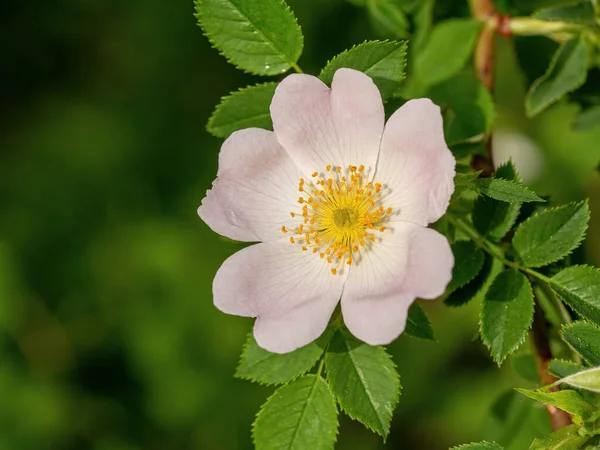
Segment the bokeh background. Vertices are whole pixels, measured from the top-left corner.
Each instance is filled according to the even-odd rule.
[[[179,449],[231,450],[252,448],[250,429],[255,414],[272,389],[232,378],[239,354],[253,321],[224,315],[212,306],[211,281],[222,260],[242,247],[220,238],[196,217],[196,209],[214,177],[220,141],[207,134],[204,125],[221,95],[259,80],[229,66],[209,44],[195,23],[192,1],[128,0],[1,0],[0,15],[0,450],[88,449],[99,450]],[[510,394],[511,386],[534,386],[525,353],[497,369],[477,338],[478,304],[450,310],[438,302],[422,303],[433,323],[438,342],[425,342],[403,337],[389,346],[402,377],[403,391],[387,443],[348,418],[342,418],[338,449],[435,450],[484,438],[509,443],[509,449],[525,449],[534,435],[544,433],[548,426],[544,409]],[[541,75],[555,44],[532,39],[518,48],[535,55],[520,70],[513,42],[499,40],[496,150],[503,159],[513,154],[531,186],[561,202],[591,197],[592,223],[583,256],[590,262],[600,263],[600,177],[594,169],[600,161],[600,127],[581,134],[569,130],[577,106],[559,104],[533,121],[524,118],[523,97],[529,77]],[[330,57],[356,43],[379,37],[361,9],[342,0],[289,0],[305,34],[305,51],[300,62],[305,71],[316,73]],[[464,1],[439,1],[434,12],[436,19],[469,14]]]

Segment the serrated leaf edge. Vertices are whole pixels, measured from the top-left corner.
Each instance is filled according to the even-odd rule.
[[[485,441],[482,441],[478,442],[473,442],[468,444],[464,444],[457,446],[451,448],[450,450],[455,450],[466,449],[468,450],[468,447],[475,445],[488,445],[486,444],[498,446],[497,447],[498,450],[503,449],[500,445],[494,442]]]
[[[393,398],[391,407],[392,411],[389,422],[386,427],[382,422],[377,410],[373,406],[373,402],[368,390],[362,381],[363,377],[358,376],[369,399],[369,403],[372,407],[375,413],[378,418],[384,432],[383,434],[376,430],[371,426],[363,422],[344,407],[340,401],[340,397],[332,390],[335,399],[341,410],[350,418],[362,424],[368,429],[381,436],[385,443],[391,426],[391,420],[393,416],[393,411],[396,407],[399,401],[402,386],[398,380],[398,388]],[[392,356],[389,354],[384,346],[375,346],[383,350],[385,356],[389,360],[397,375],[399,381],[399,376],[397,372],[397,367],[393,360]],[[348,351],[349,356],[352,358],[350,349],[348,347],[346,339],[344,339],[344,343]],[[352,367],[357,367],[354,363]],[[327,370],[327,362],[325,366]]]
[[[475,279],[479,274],[483,268],[483,267],[485,263],[485,254],[480,248],[476,247],[475,252],[471,253],[468,258],[474,257],[472,256],[479,253],[483,255],[482,262],[480,266],[477,270],[472,277],[465,282],[460,285],[456,286],[451,292],[454,292],[459,289],[465,286]],[[460,242],[474,242],[472,241],[469,240],[465,241],[456,241],[453,243]],[[449,291],[448,294],[450,293]]]
[[[404,57],[407,54],[408,44],[408,40],[391,40],[388,39],[384,40],[366,40],[362,43],[356,44],[351,47],[332,57],[321,70],[318,76],[318,78],[322,80],[323,73],[339,58],[364,46],[371,44],[399,44],[399,46],[391,51],[378,61],[362,71],[362,72],[366,74],[366,72],[374,67],[382,61],[386,59],[393,53],[401,49]],[[401,79],[402,80],[406,78],[406,73],[405,69],[407,64],[407,59],[404,58],[404,62],[402,67],[403,71]]]
[[[246,86],[234,91],[229,92],[227,95],[221,97],[220,101],[215,107],[209,118],[205,127],[207,132],[216,137],[221,138],[227,138],[228,136],[217,134],[212,131],[211,127],[214,121],[218,111],[233,98],[240,94],[242,94],[255,89],[265,87],[271,85],[277,85],[277,82],[271,81],[260,83],[254,85],[250,85]],[[266,114],[262,114],[265,115],[270,116],[270,111]],[[252,117],[258,117],[257,115]]]
[[[514,180],[508,180],[504,178],[495,178],[491,179],[487,178],[479,178],[475,183],[476,188],[478,189],[481,194],[493,199],[507,203],[513,204],[531,202],[545,202],[545,200],[537,195],[534,191],[522,183]],[[509,201],[500,199],[492,196],[485,192],[480,189],[480,184],[489,180],[501,180],[506,183],[518,186],[525,192],[531,195],[532,199]]]
[[[494,362],[500,367],[505,360],[509,356],[520,348],[520,347],[525,341],[528,335],[527,331],[530,330],[533,322],[534,314],[534,310],[532,307],[532,313],[527,327],[520,340],[515,344],[511,350],[507,351],[505,355],[502,359],[498,360],[492,351],[491,346],[487,342],[484,334],[482,329],[483,321],[483,312],[484,310],[482,305],[479,316],[479,325],[481,340],[489,351],[491,355]],[[518,271],[524,277],[531,292],[532,300],[534,296],[533,289],[529,280],[522,272]],[[500,274],[504,272],[503,270],[496,275],[488,287],[488,291],[496,280]],[[516,268],[511,270],[517,270]],[[485,302],[485,296],[483,300]],[[487,296],[487,290],[486,293]]]
[[[337,438],[339,435],[339,413],[337,410],[337,406],[335,397],[328,382],[321,375],[317,374],[304,374],[301,376],[314,376],[316,381],[311,388],[311,393],[320,378],[325,384],[329,393],[332,397],[334,401],[334,406],[336,410],[336,419],[335,438],[333,444],[337,443]],[[255,415],[255,418],[251,426],[251,430],[252,442],[256,448],[255,433],[256,424],[265,407],[277,394],[280,389],[289,385],[291,383],[285,383],[277,388],[267,399],[261,406],[259,410]]]
[[[195,11],[194,15],[203,34],[208,40],[213,48],[217,50],[219,54],[225,58],[227,62],[245,73],[261,76],[275,76],[280,75],[286,72],[295,65],[297,61],[284,61],[289,64],[286,70],[274,73],[267,73],[255,72],[240,66],[229,58],[219,47],[210,34],[205,31],[205,26],[198,9],[199,5],[202,0],[194,0],[194,7]],[[300,52],[299,56],[301,55],[304,47],[304,37],[301,26],[299,25],[296,17],[289,5],[284,0],[276,0],[283,6],[285,11],[291,16],[297,28],[300,32],[301,41],[300,46]],[[262,32],[255,27],[257,31],[270,45],[278,54],[282,55],[278,48],[271,39],[267,38]],[[232,4],[232,7],[236,9],[241,14],[246,15],[236,6]]]
[[[583,205],[588,205],[586,225],[581,236],[581,237],[574,247],[567,253],[562,256],[539,265],[526,266],[533,268],[545,266],[561,260],[573,253],[582,243],[585,240],[589,224],[590,215],[588,198],[584,200],[579,202],[571,202],[567,204],[549,208],[534,214],[521,223],[519,225],[515,231],[512,240],[513,242],[522,230],[523,225],[540,216],[549,211],[553,211],[566,208],[570,206]],[[521,256],[519,253],[519,261],[521,261]]]
[[[566,324],[562,326],[559,332],[561,338],[576,354],[581,356],[582,360],[591,365],[593,364],[585,357],[569,342],[565,339],[564,334],[565,329],[570,328],[574,326],[578,326],[579,323],[585,323],[591,325],[596,328],[600,331],[600,327],[592,322],[584,319],[585,320],[579,320]]]

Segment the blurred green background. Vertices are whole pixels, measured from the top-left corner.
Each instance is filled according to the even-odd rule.
[[[0,367],[0,450],[89,449],[97,450],[182,449],[230,450],[252,448],[250,430],[255,414],[272,389],[232,378],[251,320],[224,315],[212,306],[211,281],[222,260],[242,247],[222,240],[197,218],[196,209],[214,177],[220,141],[208,135],[203,127],[221,95],[258,80],[233,69],[211,47],[194,21],[192,1],[117,0],[2,0],[0,7]],[[478,305],[451,310],[438,303],[424,303],[439,341],[424,342],[402,337],[390,347],[402,377],[403,391],[387,444],[352,420],[342,417],[338,449],[435,450],[479,439],[512,441],[511,449],[526,448],[533,435],[544,433],[548,425],[544,409],[509,394],[511,387],[535,385],[515,372],[526,357],[507,362],[499,371],[476,338]],[[527,79],[517,66],[513,44],[499,41],[497,150],[515,156],[533,187],[561,202],[591,196],[592,222],[585,252],[589,262],[600,262],[600,178],[594,170],[600,159],[600,128],[576,135],[569,128],[577,107],[561,104],[534,120],[525,120],[522,103]],[[316,73],[331,56],[356,43],[378,37],[361,9],[340,0],[289,0],[305,34],[305,52],[300,62],[305,71]],[[435,18],[468,14],[463,1],[438,1]],[[536,54],[547,47],[528,44]]]

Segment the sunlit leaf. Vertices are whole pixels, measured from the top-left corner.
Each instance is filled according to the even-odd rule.
[[[530,189],[519,182],[500,178],[481,178],[476,181],[476,185],[480,191],[483,194],[494,199],[510,203],[535,202],[544,202],[544,200],[538,196]]]
[[[324,450],[333,450],[338,427],[337,412],[334,399],[326,382],[318,375],[311,374],[302,377],[277,389],[262,407],[254,423],[253,430],[253,437],[256,450],[279,450],[283,448],[291,450],[303,450],[307,449]]]
[[[560,381],[573,387],[578,388],[600,393],[600,367],[595,367],[595,368],[584,370],[561,379]]]
[[[303,49],[303,36],[294,16],[288,6],[281,0],[195,0],[196,16],[200,25],[211,42],[232,64],[241,69],[257,75],[277,75],[290,69],[297,61]]]
[[[589,436],[582,436],[577,433],[581,426],[571,424],[560,429],[542,438],[536,438],[528,450],[571,450],[578,449],[589,440]]]
[[[573,390],[563,390],[551,392],[544,392],[532,391],[516,388],[517,391],[526,396],[534,400],[541,402],[545,404],[552,405],[560,409],[569,413],[580,417],[584,420],[593,416],[597,410],[594,406],[582,398],[579,393]]]

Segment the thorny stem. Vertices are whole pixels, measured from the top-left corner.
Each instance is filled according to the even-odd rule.
[[[548,373],[547,368],[552,357],[546,320],[536,297],[535,303],[534,318],[531,333],[532,342],[536,351],[536,359],[539,377],[542,385],[553,384],[557,379]],[[516,262],[507,259],[501,249],[483,237],[466,222],[447,213],[447,220],[466,235],[482,250],[500,261],[506,266],[522,271],[530,277],[543,281],[539,284],[544,289],[548,289],[551,279],[535,270],[525,267]],[[553,431],[568,425],[572,422],[569,414],[550,405],[545,405],[551,420]],[[552,295],[550,300],[566,322],[570,322],[570,317],[562,304],[556,305],[556,298]],[[549,391],[556,391],[561,388],[554,386]]]

